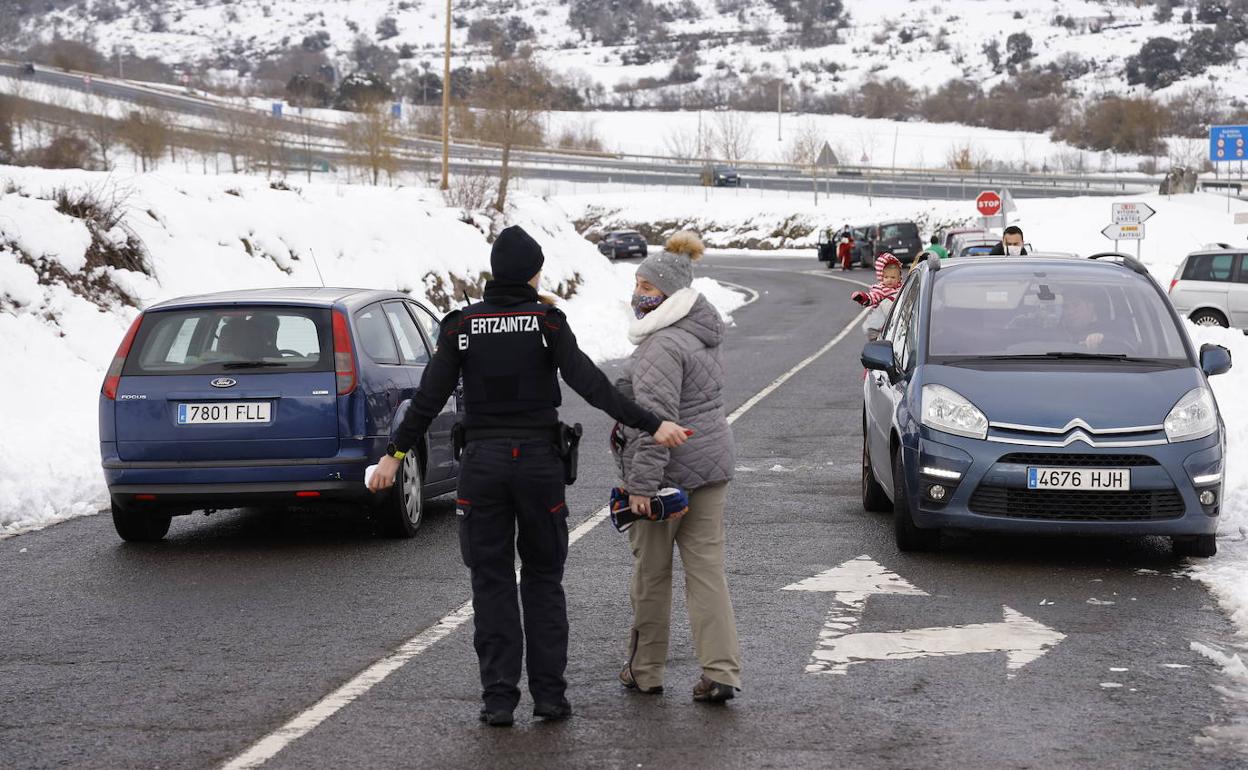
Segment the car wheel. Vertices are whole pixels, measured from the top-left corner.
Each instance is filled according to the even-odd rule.
[[[1194,557],[1207,558],[1216,555],[1217,549],[1216,535],[1199,535],[1192,537],[1176,537],[1172,539],[1174,555],[1178,557]]]
[[[172,515],[131,509],[114,502],[112,506],[112,516],[116,532],[126,542],[156,542],[164,538],[170,527]]]
[[[397,538],[409,538],[414,537],[423,520],[423,475],[421,471],[419,455],[415,450],[408,452],[400,466],[393,488],[385,497],[377,512],[381,528],[386,535]]]
[[[869,452],[868,444],[864,428],[864,433],[862,449],[862,471],[861,486],[862,504],[865,510],[871,512],[886,512],[892,509],[891,503],[883,487],[879,484],[874,475]]]
[[[1219,311],[1207,309],[1202,309],[1192,314],[1190,320],[1195,324],[1199,326],[1229,328],[1229,324],[1226,318]]]
[[[900,447],[893,458],[893,485],[894,489],[893,502],[895,537],[898,548],[906,552],[935,550],[939,546],[940,534],[939,529],[920,529],[914,523],[904,476],[902,461],[902,451]]]

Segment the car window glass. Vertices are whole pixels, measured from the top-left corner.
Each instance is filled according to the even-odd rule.
[[[1238,257],[1239,265],[1236,274],[1236,281],[1240,283],[1248,283],[1248,255],[1239,255]]]
[[[428,340],[435,351],[438,344],[441,326],[441,322],[430,312],[424,306],[409,303],[409,307],[414,313],[418,323],[425,332]]]
[[[246,368],[267,374],[293,370],[308,371],[326,371],[332,358],[332,338],[329,329],[329,312],[323,309],[284,307],[258,307],[242,309],[234,306],[226,308],[201,308],[152,312],[145,318],[135,342],[135,354],[127,359],[125,373],[150,375],[173,374],[219,374]]]
[[[912,239],[918,237],[917,227],[909,223],[900,223],[881,226],[881,239],[885,240],[902,239]]]
[[[401,302],[391,302],[384,305],[385,314],[397,339],[402,362],[407,365],[420,365],[428,362],[429,356],[425,343],[416,324]]]
[[[1197,254],[1189,258],[1183,274],[1183,280],[1200,281],[1226,281],[1230,280],[1235,255],[1227,254]]]
[[[1088,353],[1148,358],[1178,362],[1186,358],[1186,349],[1164,300],[1148,280],[1133,274],[1092,272],[1073,266],[1046,266],[1043,272],[1000,267],[936,274],[932,295],[928,350],[932,359],[989,356],[1030,356],[1069,353]]]
[[[887,320],[887,324],[882,337],[892,342],[896,359],[899,363],[904,360],[910,329],[911,308],[917,295],[916,287],[918,283],[917,273],[909,278],[899,294],[898,299]]]
[[[375,362],[385,364],[399,364],[398,351],[387,321],[384,317],[380,305],[372,305],[357,313],[355,317],[356,332],[362,349]]]

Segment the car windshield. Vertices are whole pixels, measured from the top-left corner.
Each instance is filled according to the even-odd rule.
[[[1188,357],[1179,331],[1161,295],[1146,277],[1124,270],[1111,272],[1079,263],[1067,265],[1042,264],[1022,265],[977,265],[971,268],[937,272],[933,283],[928,354],[933,364],[961,359],[1037,358],[1042,359],[1146,360],[1181,365]]]
[[[294,371],[330,371],[333,358],[329,311],[324,309],[285,307],[258,307],[242,308],[235,307],[199,308],[153,312],[145,317],[135,341],[135,354],[126,359],[124,375],[214,374],[254,370],[258,373],[276,373]]]
[[[881,226],[880,239],[885,240],[917,239],[919,235],[918,230],[916,225],[912,223],[897,223],[893,224],[886,224]]]

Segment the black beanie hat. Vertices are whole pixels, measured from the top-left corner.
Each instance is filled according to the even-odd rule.
[[[518,226],[511,226],[502,231],[493,244],[491,256],[491,270],[495,280],[526,283],[541,271],[544,263],[544,255],[540,246],[525,230]]]

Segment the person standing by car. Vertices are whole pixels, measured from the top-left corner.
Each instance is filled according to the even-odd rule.
[[[852,269],[852,262],[854,250],[854,242],[852,231],[847,227],[842,233],[837,246],[837,254],[843,271],[847,271]]]
[[[402,458],[416,447],[462,377],[465,403],[464,444],[457,499],[461,556],[471,571],[475,630],[474,641],[483,689],[481,720],[495,726],[510,726],[518,699],[522,652],[528,639],[527,669],[536,717],[564,720],[573,712],[564,694],[568,626],[562,578],[568,543],[565,473],[558,445],[560,437],[557,408],[562,402],[555,371],[591,404],[631,427],[652,435],[655,446],[677,448],[687,439],[683,428],[660,419],[621,395],[581,350],[561,311],[541,303],[537,291],[544,259],[540,246],[520,227],[508,227],[496,239],[491,256],[493,279],[486,284],[483,301],[449,314],[441,325],[437,348],[407,412],[368,485],[375,492],[392,486]],[[514,569],[516,547],[521,555],[520,598],[523,605],[523,633]]]
[[[991,249],[990,255],[1026,256],[1028,253],[1024,245],[1024,235],[1022,229],[1017,226],[1008,226],[1003,232],[1002,241]]]
[[[948,251],[944,246],[940,244],[940,240],[938,236],[934,235],[931,237],[929,245],[926,249],[926,251],[936,255],[940,259],[946,259],[950,256]]]
[[[720,703],[733,698],[740,687],[741,664],[737,631],[724,568],[724,509],[735,460],[733,435],[724,410],[721,347],[726,326],[709,301],[691,287],[694,261],[701,257],[704,247],[695,233],[679,232],[667,241],[664,252],[647,258],[638,268],[633,303],[637,317],[629,329],[630,340],[638,345],[626,366],[626,376],[618,384],[622,391],[634,394],[640,404],[669,419],[678,420],[696,430],[688,444],[671,450],[634,430],[624,430],[621,442],[615,442],[631,509],[640,516],[653,517],[649,501],[663,489],[676,486],[689,494],[688,513],[670,519],[637,522],[628,532],[635,564],[630,593],[635,618],[628,641],[628,660],[618,676],[625,688],[648,694],[662,692],[670,629],[673,547],[679,548],[686,575],[687,604],[701,675],[692,690],[694,701]]]

